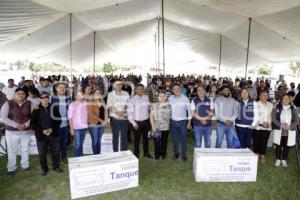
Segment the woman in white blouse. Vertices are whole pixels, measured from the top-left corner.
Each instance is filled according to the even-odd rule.
[[[258,123],[253,132],[253,149],[254,153],[258,154],[260,162],[263,164],[267,163],[266,162],[266,157],[265,157],[267,145],[270,134],[272,121],[271,116],[273,108],[273,104],[269,102],[268,103],[269,96],[269,92],[267,91],[262,91],[259,96],[259,100],[260,99],[257,103],[258,117],[259,118]]]
[[[275,153],[276,159],[275,166],[278,167],[282,164],[283,167],[287,167],[287,162],[289,150],[289,147],[295,145],[296,135],[296,130],[298,122],[298,115],[295,107],[291,104],[291,99],[288,94],[284,94],[281,98],[279,102],[273,110],[272,115],[272,127],[274,131],[274,135],[273,142],[276,146]]]

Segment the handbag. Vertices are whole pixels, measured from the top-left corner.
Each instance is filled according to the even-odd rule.
[[[148,137],[151,139],[156,139],[161,138],[161,131],[157,130],[159,131],[152,131],[154,130],[150,131]]]

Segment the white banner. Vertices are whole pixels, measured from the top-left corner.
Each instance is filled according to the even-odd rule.
[[[139,170],[138,159],[129,151],[124,151],[122,152],[111,153],[96,155],[86,156],[74,158],[69,158],[69,173],[70,183],[71,197],[72,199],[86,197],[99,194],[120,190],[139,186]]]
[[[250,149],[212,149],[194,148],[194,157],[193,170],[195,178],[197,182],[255,182],[257,175],[257,166],[258,160],[257,155],[253,153]]]

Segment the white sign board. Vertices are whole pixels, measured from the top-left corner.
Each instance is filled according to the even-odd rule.
[[[138,159],[133,155],[131,151],[121,151],[123,152],[110,153],[95,155],[73,158],[69,158],[69,172],[71,195],[72,199],[85,197],[119,190],[136,187],[139,185],[139,170]]]
[[[250,149],[212,149],[194,148],[194,157],[193,170],[195,178],[197,182],[255,182],[257,175],[257,166],[258,160],[257,155],[253,153]]]
[[[101,153],[111,153],[113,152],[112,139],[112,134],[110,133],[105,133],[102,135],[101,142]],[[89,132],[86,132],[85,141],[84,139],[83,148],[83,154],[93,154],[92,147],[92,143],[91,136]]]

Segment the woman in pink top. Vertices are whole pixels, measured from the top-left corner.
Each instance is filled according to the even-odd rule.
[[[75,101],[70,104],[68,111],[68,117],[70,128],[70,132],[74,137],[74,156],[77,157],[82,156],[83,152],[83,144],[88,126],[88,120],[87,103],[84,99],[84,95],[80,92],[78,92],[75,97]]]

